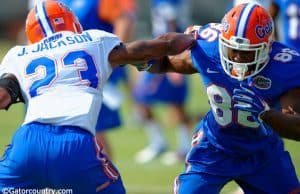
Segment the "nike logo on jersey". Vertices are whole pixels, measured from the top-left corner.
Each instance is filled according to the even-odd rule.
[[[207,73],[212,74],[218,73],[220,72],[212,70],[209,68],[207,68]]]

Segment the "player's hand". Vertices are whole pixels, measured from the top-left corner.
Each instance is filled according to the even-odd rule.
[[[246,83],[242,82],[239,89],[234,89],[233,93],[234,109],[246,111],[251,113],[253,117],[257,122],[262,123],[261,115],[270,109],[268,105],[264,100],[254,93],[253,89]]]

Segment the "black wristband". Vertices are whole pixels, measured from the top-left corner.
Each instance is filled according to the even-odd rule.
[[[20,102],[24,102],[23,98],[22,97],[19,84],[16,78],[3,75],[0,79],[0,87],[1,87],[7,90],[7,91],[11,97],[11,102],[6,109],[8,109],[10,105],[16,103]]]

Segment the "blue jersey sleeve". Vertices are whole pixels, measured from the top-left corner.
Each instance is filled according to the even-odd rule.
[[[300,54],[295,51],[288,48],[284,48],[280,50],[280,53],[277,53],[273,58],[274,61],[276,61],[278,66],[281,66],[278,68],[276,68],[277,72],[275,73],[282,82],[282,86],[285,91],[287,91],[294,88],[300,88]]]
[[[220,32],[218,28],[217,27],[218,24],[211,23],[204,26],[199,29],[198,33],[199,37],[196,44],[191,51],[192,59],[194,67],[203,75],[203,71],[213,63],[218,63],[219,57],[218,41],[218,37]]]
[[[277,87],[272,87],[272,92],[277,94],[279,96],[291,89],[300,88],[300,54],[294,50],[278,42],[274,42],[272,46],[272,51],[270,55],[270,60],[266,67],[265,74],[266,77],[270,78],[272,85]]]

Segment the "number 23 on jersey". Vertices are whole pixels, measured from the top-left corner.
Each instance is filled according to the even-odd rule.
[[[73,51],[68,53],[60,60],[53,59],[49,57],[43,56],[45,57],[40,57],[33,60],[27,65],[25,70],[26,78],[31,79],[32,83],[29,88],[29,93],[32,98],[39,95],[45,90],[50,87],[54,85],[56,81],[59,76],[60,69],[71,68],[75,68],[77,73],[76,74],[78,85],[85,85],[93,88],[97,88],[98,84],[98,71],[95,63],[92,56],[85,51],[80,50],[78,51]]]

